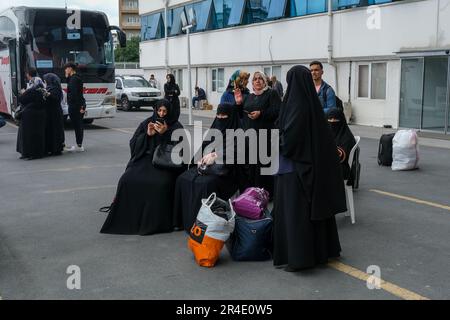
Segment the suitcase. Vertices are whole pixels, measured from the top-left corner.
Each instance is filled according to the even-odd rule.
[[[393,139],[395,135],[395,133],[391,133],[393,134],[385,134],[381,136],[379,144],[378,155],[378,164],[381,166],[391,166],[393,161],[393,155],[392,157],[393,149]]]

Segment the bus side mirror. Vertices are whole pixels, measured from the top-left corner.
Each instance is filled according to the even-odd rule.
[[[120,47],[124,48],[125,46],[126,48],[126,43],[127,41],[125,32],[122,31],[119,27],[115,26],[110,26],[109,29],[111,31],[116,31],[117,33],[118,38]]]

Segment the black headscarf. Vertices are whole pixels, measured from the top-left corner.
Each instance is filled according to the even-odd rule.
[[[48,73],[44,75],[43,79],[46,83],[46,90],[52,95],[59,101],[62,101],[63,97],[63,93],[61,85],[61,81],[59,77],[56,74],[52,73]]]
[[[241,128],[241,124],[237,108],[231,104],[219,104],[216,114],[218,115],[221,114],[227,115],[229,117],[220,119],[216,117],[211,127],[213,129],[220,130],[224,135],[227,129],[236,129]]]
[[[346,211],[346,205],[344,185],[342,173],[337,152],[337,148],[326,120],[323,109],[314,86],[310,70],[303,66],[295,66],[287,73],[287,80],[288,86],[285,99],[280,114],[280,151],[283,156],[293,161],[298,175],[311,206],[311,220],[325,220],[338,213]]]
[[[169,126],[172,125],[178,121],[175,117],[174,113],[173,112],[172,104],[166,99],[162,99],[157,102],[155,109],[154,107],[154,113],[151,118],[151,122],[155,122],[158,117],[159,119],[159,114],[158,116],[157,111],[162,107],[166,107],[167,111],[167,115],[164,118],[166,122]]]
[[[176,86],[176,82],[175,77],[173,74],[169,74],[167,75],[170,79],[171,80],[167,82],[166,85],[169,90],[175,90]]]

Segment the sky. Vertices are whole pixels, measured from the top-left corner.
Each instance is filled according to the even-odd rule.
[[[77,8],[89,10],[96,10],[105,12],[108,16],[109,21],[110,25],[119,25],[118,10],[118,0],[67,0],[67,4],[69,8]],[[66,0],[38,0],[40,1],[32,0],[2,0],[0,3],[0,12],[9,7],[14,6],[18,6],[47,7],[59,7],[64,8]],[[35,3],[38,2],[39,4]]]

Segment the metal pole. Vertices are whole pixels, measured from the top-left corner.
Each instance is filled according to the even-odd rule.
[[[191,105],[192,101],[192,90],[191,85],[192,87],[191,72],[191,61],[190,42],[190,27],[188,27],[187,30],[187,35],[188,65],[188,98],[189,100],[187,106],[189,110],[189,125],[192,126],[193,124],[192,113],[192,109]]]

